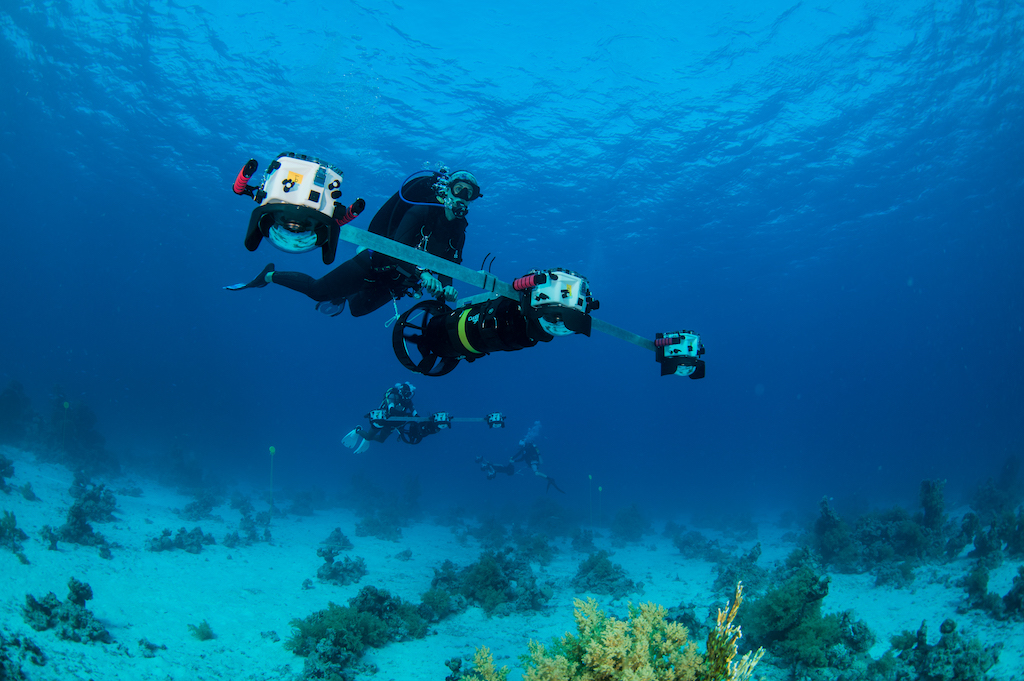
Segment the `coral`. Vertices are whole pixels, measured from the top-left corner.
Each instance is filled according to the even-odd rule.
[[[542,534],[530,532],[514,524],[512,531],[512,537],[518,553],[529,560],[545,565],[551,564],[556,550],[549,542],[548,537]]]
[[[820,512],[819,516],[815,522],[811,544],[826,565],[830,565],[841,571],[853,571],[858,557],[858,552],[848,526],[831,506],[827,495],[819,502]]]
[[[103,485],[93,485],[77,474],[74,482],[69,490],[70,495],[76,499],[74,506],[78,507],[76,512],[86,520],[103,523],[112,522],[116,520],[113,514],[117,509],[117,503],[115,495]]]
[[[60,538],[59,533],[53,529],[53,527],[47,524],[42,527],[39,534],[44,541],[48,543],[48,550],[58,550],[57,544]]]
[[[367,646],[380,647],[386,644],[388,639],[385,624],[369,613],[360,613],[355,608],[339,606],[328,602],[328,607],[311,614],[304,619],[292,619],[291,625],[295,631],[290,639],[286,640],[284,646],[298,655],[306,657],[303,678],[339,679],[352,678],[347,669],[361,657]]]
[[[91,408],[83,403],[69,401],[62,389],[57,388],[52,402],[49,422],[46,427],[44,439],[51,451],[52,459],[63,463],[73,470],[93,474],[118,475],[121,471],[121,465],[116,455],[106,449],[104,437],[96,429],[97,417]]]
[[[841,644],[858,652],[866,652],[865,641],[871,641],[871,635],[861,621],[855,620],[850,612],[836,613],[823,616],[821,612],[822,601],[828,593],[828,579],[817,570],[806,553],[799,550],[791,553],[776,579],[780,582],[759,599],[752,599],[741,620],[752,644],[768,648],[787,661],[800,662],[812,667],[830,666],[829,651]]]
[[[0,680],[25,681],[30,678],[23,669],[26,658],[38,667],[46,664],[47,658],[43,651],[27,637],[15,636],[7,638],[0,631]]]
[[[1015,517],[1012,513],[1008,513],[1003,516],[1002,531],[1002,537],[1006,544],[1005,550],[1007,555],[1017,557],[1024,556],[1024,506],[1018,508]]]
[[[339,552],[352,549],[353,544],[345,534],[337,526],[322,543],[327,548],[333,549]]]
[[[612,541],[614,546],[620,547],[630,543],[636,543],[641,541],[644,535],[651,532],[652,526],[650,520],[643,516],[635,504],[617,512],[611,524]]]
[[[211,640],[217,637],[216,635],[207,621],[203,620],[199,625],[188,624],[188,629],[193,637],[201,641]]]
[[[54,629],[59,638],[76,642],[98,641],[104,643],[111,643],[114,639],[85,606],[85,602],[92,599],[92,591],[88,584],[83,583],[72,577],[69,583],[68,602],[61,603],[52,592],[39,601],[30,594],[26,596],[26,604],[22,612],[24,621],[36,631]]]
[[[371,586],[361,588],[358,594],[349,601],[349,605],[362,613],[372,614],[383,622],[387,628],[389,640],[397,642],[407,640],[423,638],[427,632],[427,623],[420,613],[418,608],[396,596],[392,596],[388,591]]]
[[[748,590],[758,593],[766,588],[769,577],[768,570],[756,564],[761,554],[761,544],[757,543],[748,553],[728,562],[720,563],[716,566],[717,573],[713,588],[717,592],[734,588],[735,584],[740,583],[747,585]]]
[[[8,493],[11,487],[6,483],[6,479],[14,476],[14,472],[13,461],[0,454],[0,491]]]
[[[58,538],[63,541],[85,546],[97,546],[103,548],[109,546],[107,541],[100,533],[96,533],[88,521],[87,510],[76,501],[68,510],[66,521],[56,532]]]
[[[981,522],[978,516],[973,513],[968,513],[961,519],[960,530],[948,538],[944,551],[948,559],[953,559],[959,556],[963,549],[973,542],[975,536],[982,528]]]
[[[944,502],[943,493],[946,480],[926,480],[921,483],[919,499],[923,510],[923,517],[920,521],[921,525],[936,534],[940,534],[946,521],[946,515],[944,511]]]
[[[661,681],[746,681],[763,655],[763,650],[747,654],[737,661],[737,643],[741,631],[733,623],[741,599],[741,588],[737,586],[736,597],[728,611],[720,611],[715,629],[708,635],[706,656],[699,655],[696,644],[688,640],[686,627],[665,620],[665,609],[651,602],[629,607],[629,618],[624,622],[604,613],[593,599],[574,601],[577,634],[567,633],[547,647],[531,640],[528,654],[522,656],[524,681],[602,681],[614,679]],[[460,677],[477,681],[506,681],[509,669],[496,669],[489,650],[483,646],[476,651],[473,669]]]
[[[484,551],[477,562],[459,571],[451,561],[445,561],[440,570],[435,569],[435,575],[431,583],[431,589],[443,589],[453,596],[458,595],[464,597],[468,602],[481,607],[489,614],[504,615],[514,611],[540,610],[554,593],[550,584],[539,585],[527,560],[514,555],[510,548],[499,552]]]
[[[720,548],[718,540],[709,540],[698,531],[694,530],[683,534],[678,534],[673,539],[673,544],[685,558],[698,559],[704,559],[710,562],[719,562],[728,558],[729,554]]]
[[[888,678],[903,679],[921,679],[929,681],[986,681],[988,670],[997,662],[1002,643],[984,646],[976,639],[968,640],[956,632],[956,623],[948,619],[941,625],[941,637],[935,645],[927,644],[927,625],[924,621],[916,634],[908,631],[893,637],[890,650],[872,666],[876,670],[890,668]]]
[[[506,681],[509,673],[508,667],[504,666],[499,669],[494,666],[493,657],[488,647],[484,646],[475,650],[473,667],[463,674],[459,668],[462,665],[455,665],[455,679],[461,679],[491,681]]]
[[[989,479],[975,490],[970,506],[981,518],[983,523],[987,524],[997,517],[1019,505],[1024,499],[1024,483],[1021,479],[1020,472],[1022,460],[1020,456],[1010,456],[1005,460],[996,479]]]
[[[437,622],[458,611],[464,610],[466,606],[465,599],[461,599],[461,603],[456,603],[456,598],[446,590],[439,588],[432,588],[421,595],[421,606],[419,610],[420,614],[431,622]]]
[[[231,508],[238,510],[242,516],[251,516],[255,509],[249,497],[240,493],[236,492],[232,496],[230,503]]]
[[[318,568],[317,577],[321,582],[334,584],[338,586],[344,586],[358,582],[368,572],[363,557],[356,557],[355,560],[345,556],[343,563],[333,560],[338,553],[336,549],[323,547],[317,550],[317,555],[326,562]]]
[[[389,642],[423,637],[426,633],[426,625],[414,607],[385,591],[365,586],[345,607],[330,603],[326,609],[315,612],[303,619],[292,619],[291,625],[295,631],[290,639],[285,642],[285,647],[298,655],[307,657],[303,678],[332,679],[347,679],[352,677],[348,667],[357,662],[367,647],[382,647]]]
[[[212,510],[222,502],[210,491],[200,489],[195,492],[194,500],[185,505],[181,510],[177,511],[177,515],[182,519],[191,522],[219,519],[212,515]]]
[[[621,566],[610,561],[608,552],[603,550],[589,556],[581,562],[576,573],[571,582],[577,592],[586,592],[609,595],[615,598],[621,598],[631,593],[643,593],[643,583],[635,583],[629,579],[625,571]]]
[[[204,545],[211,545],[216,543],[214,537],[210,534],[204,534],[198,526],[189,531],[182,527],[173,536],[171,530],[165,528],[160,536],[151,538],[146,542],[146,549],[153,552],[167,551],[177,549],[182,549],[190,553],[197,554],[201,552]]]
[[[157,650],[167,650],[167,646],[162,644],[155,644],[149,641],[145,638],[141,638],[138,642],[139,653],[144,658],[155,658]]]
[[[35,493],[32,487],[30,482],[26,482],[26,483],[17,489],[21,494],[24,499],[28,501],[38,501],[39,497]]]
[[[576,533],[572,536],[571,546],[573,550],[582,553],[592,554],[598,552],[594,542],[594,535],[593,531],[589,530],[578,529]]]
[[[495,549],[502,547],[508,539],[508,534],[503,524],[492,517],[482,522],[479,527],[474,528],[469,531],[469,534],[477,539],[484,548]]]
[[[225,542],[230,548],[240,544],[248,546],[261,541],[268,542],[271,540],[271,534],[268,526],[270,518],[268,513],[265,517],[262,512],[256,516],[266,522],[260,523],[252,517],[251,506],[243,510],[242,516],[239,521],[239,528],[241,535],[237,532],[230,533],[225,537]],[[257,529],[260,524],[264,525],[264,531],[261,535]]]
[[[1024,565],[1018,567],[1018,573],[1013,579],[1012,587],[1002,599],[1004,611],[1007,615],[1019,618],[1024,618]]]
[[[27,560],[22,552],[22,542],[28,538],[27,534],[17,527],[16,515],[4,509],[2,519],[0,519],[0,546],[8,549],[14,554],[19,556],[23,563]]]

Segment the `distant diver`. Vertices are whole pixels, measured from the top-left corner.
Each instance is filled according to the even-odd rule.
[[[369,419],[369,428],[357,427],[344,436],[342,444],[360,454],[368,450],[370,441],[383,442],[388,439],[392,432],[397,432],[399,440],[407,444],[417,445],[426,437],[451,428],[454,422],[472,422],[485,424],[489,429],[500,429],[505,427],[505,416],[499,412],[492,412],[482,417],[453,417],[447,412],[437,412],[427,416],[420,416],[413,405],[412,398],[416,389],[411,383],[405,382],[396,384],[387,390],[378,409],[371,411],[364,416]]]
[[[277,271],[269,263],[257,277],[248,283],[224,287],[230,290],[260,288],[272,283],[303,293],[317,302],[316,309],[331,316],[337,316],[348,306],[351,315],[357,317],[369,314],[389,302],[422,290],[440,299],[454,300],[459,297],[450,277],[423,270],[412,264],[369,250],[359,250],[356,255],[319,279],[300,272]],[[470,203],[483,196],[473,173],[463,170],[450,173],[443,167],[440,172],[422,171],[410,175],[395,194],[379,209],[369,225],[369,231],[456,263],[461,263]]]
[[[516,474],[516,463],[521,463],[530,468],[536,476],[542,477],[547,480],[546,491],[553,487],[559,492],[566,493],[556,483],[553,478],[539,471],[539,466],[543,461],[538,448],[533,441],[539,431],[540,424],[538,420],[526,435],[519,443],[519,448],[510,458],[506,465],[495,465],[481,456],[476,457],[475,461],[486,475],[488,480],[494,479],[499,472],[511,476]]]
[[[434,423],[407,423],[396,425],[385,423],[385,419],[400,417],[417,417],[418,413],[413,405],[412,398],[416,389],[410,382],[397,383],[386,391],[378,410],[367,415],[371,420],[370,428],[365,430],[361,427],[357,427],[345,435],[342,442],[345,447],[353,449],[355,454],[361,454],[367,451],[371,441],[383,443],[394,431],[399,430],[399,437],[407,441],[411,439],[418,443],[424,437],[438,432],[439,428]]]

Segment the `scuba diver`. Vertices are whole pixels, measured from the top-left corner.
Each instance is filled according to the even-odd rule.
[[[412,264],[362,248],[355,255],[319,279],[300,272],[275,271],[272,262],[250,283],[224,287],[230,290],[260,288],[272,283],[303,293],[317,302],[316,309],[331,316],[340,315],[347,305],[352,316],[357,317],[371,313],[388,302],[422,290],[435,297],[453,300],[458,297],[451,278],[420,269]],[[439,172],[420,171],[406,178],[399,190],[377,211],[369,226],[369,231],[381,235],[456,263],[461,264],[469,204],[482,196],[478,182],[472,173],[462,170],[449,173],[443,166]]]
[[[488,480],[494,479],[499,472],[512,476],[516,474],[516,463],[520,462],[532,469],[534,475],[545,478],[547,482],[546,491],[553,487],[562,494],[566,493],[558,487],[553,478],[539,471],[539,465],[543,462],[539,449],[533,441],[539,431],[540,424],[538,420],[530,430],[525,438],[519,442],[519,448],[510,458],[508,464],[503,466],[493,464],[480,456],[476,457],[475,461],[486,474]]]
[[[370,420],[371,426],[369,430],[357,427],[345,435],[342,442],[345,447],[353,449],[355,454],[362,454],[368,450],[370,441],[383,442],[397,429],[401,440],[409,444],[417,444],[426,436],[439,432],[440,428],[437,424],[426,422],[406,422],[395,425],[385,422],[386,418],[417,417],[418,413],[413,405],[412,398],[416,389],[410,382],[397,383],[386,391],[378,410],[366,415]]]

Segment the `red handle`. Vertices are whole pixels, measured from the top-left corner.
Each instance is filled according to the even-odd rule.
[[[254,174],[258,167],[258,162],[254,159],[250,159],[239,172],[234,183],[233,188],[234,193],[241,195],[252,195],[252,191],[247,186],[247,181]]]
[[[547,275],[540,273],[534,273],[515,279],[513,282],[513,286],[514,290],[519,291],[534,287],[538,285],[546,283],[547,279]]]

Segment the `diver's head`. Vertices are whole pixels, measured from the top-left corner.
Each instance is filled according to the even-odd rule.
[[[457,218],[466,217],[471,202],[482,196],[479,185],[474,175],[467,171],[461,170],[450,174],[447,181],[442,187],[438,197],[448,210]]]
[[[408,382],[402,383],[396,383],[395,386],[398,391],[400,396],[404,399],[411,399],[415,391],[415,386]]]

